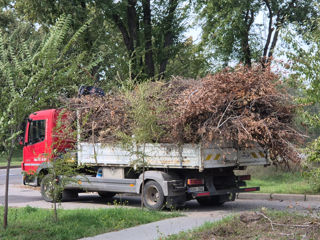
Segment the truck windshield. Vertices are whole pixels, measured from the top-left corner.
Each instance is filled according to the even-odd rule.
[[[45,138],[45,120],[34,120],[36,121],[31,121],[30,123],[28,137],[28,143],[31,144],[35,144],[35,143],[43,141]]]

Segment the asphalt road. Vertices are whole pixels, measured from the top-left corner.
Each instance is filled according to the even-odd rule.
[[[21,184],[22,182],[21,168],[12,168],[11,170],[10,168],[9,179],[9,183],[12,184]],[[4,185],[5,184],[6,174],[6,169],[0,169],[0,185]]]
[[[293,211],[299,211],[307,214],[312,213],[320,213],[320,203],[313,201],[290,201],[268,200],[250,200],[238,199],[235,201],[226,203],[220,207],[209,207],[201,206],[194,200],[187,202],[185,207],[180,210],[189,215],[209,215],[216,211],[222,211],[226,213],[235,213],[244,211],[260,209],[263,207],[270,209]],[[60,207],[66,209],[91,208],[110,208],[115,206],[114,202],[117,202],[116,206],[119,206],[119,203],[129,207],[140,207],[140,197],[136,196],[121,195],[117,195],[113,198],[109,200],[102,199],[95,193],[82,193],[77,200],[62,203]],[[34,207],[46,208],[51,209],[53,204],[43,201],[38,188],[27,187],[20,185],[10,185],[9,192],[9,205],[13,207],[23,207],[28,205]],[[4,185],[0,185],[0,205],[4,205]]]
[[[312,201],[302,201],[298,202],[294,201],[264,200],[252,200],[238,199],[235,201],[226,203],[220,207],[208,207],[200,206],[195,200],[187,202],[185,207],[181,210],[187,214],[195,215],[211,213],[213,211],[221,211],[233,213],[238,212],[258,209],[264,207],[272,209],[294,211],[294,210],[307,213],[314,212],[320,212],[320,202]],[[20,169],[10,169],[10,176],[9,201],[9,206],[21,207],[29,205],[35,207],[48,208],[52,207],[51,203],[45,202],[40,195],[39,188],[27,186],[23,186],[21,182],[22,177]],[[120,203],[129,207],[140,207],[140,197],[120,194],[109,200],[102,199],[95,193],[81,193],[77,200],[62,203],[61,207],[66,209],[85,208],[105,208],[114,207],[114,202]],[[4,205],[4,195],[5,169],[0,169],[0,205]]]
[[[187,202],[185,207],[180,210],[186,217],[164,220],[164,223],[159,222],[144,226],[123,230],[119,232],[110,233],[92,238],[96,240],[104,239],[112,239],[112,240],[129,238],[134,240],[155,239],[159,238],[159,231],[165,235],[171,234],[183,230],[199,226],[206,221],[215,221],[220,219],[225,216],[245,211],[255,210],[265,208],[278,210],[295,211],[305,214],[312,214],[320,216],[320,202],[312,201],[290,201],[268,200],[255,200],[237,199],[236,201],[226,203],[222,206],[218,207],[208,207],[200,206],[195,200]],[[41,196],[38,188],[21,185],[21,169],[11,169],[10,174],[9,203],[9,207],[21,207],[28,206],[52,209],[52,204],[44,201]],[[67,209],[90,208],[112,208],[121,204],[130,207],[140,207],[140,197],[136,196],[123,195],[119,194],[109,200],[102,199],[95,193],[81,193],[77,200],[61,203],[60,208]],[[4,205],[4,192],[5,170],[0,170],[0,205]]]

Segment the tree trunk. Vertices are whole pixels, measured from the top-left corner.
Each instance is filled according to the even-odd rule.
[[[274,50],[276,46],[281,28],[286,18],[290,13],[291,15],[291,10],[294,6],[294,4],[298,1],[296,0],[292,0],[288,3],[287,7],[283,6],[285,7],[278,9],[276,16],[276,19],[275,24],[276,28],[273,36],[272,43],[271,40],[271,36],[274,30],[272,27],[272,17],[276,15],[275,14],[274,12],[273,14],[268,0],[264,0],[268,9],[269,13],[269,30],[267,39],[263,55],[263,65],[268,64],[271,60],[273,56],[274,52]],[[268,53],[268,58],[267,55],[267,51]],[[269,51],[268,50],[269,47]]]
[[[144,205],[144,187],[145,183],[144,185],[145,173],[145,167],[143,164],[143,175],[142,179],[143,177],[142,181],[141,196],[141,209],[143,209]],[[144,161],[143,159],[143,163],[144,165]]]
[[[136,77],[139,72],[139,60],[140,58],[138,53],[137,55],[137,49],[139,48],[138,31],[138,19],[136,9],[137,0],[128,0],[127,11],[127,22],[129,37],[131,51],[130,53],[130,57],[132,64],[132,75],[134,79]]]
[[[151,17],[150,0],[143,0],[143,9],[144,17],[143,15],[144,25],[145,47],[145,64],[146,72],[149,78],[154,78],[154,64],[153,59],[152,40],[152,34]]]
[[[124,24],[120,18],[120,16],[116,14],[113,14],[112,16],[113,20],[117,26],[121,33],[123,38],[124,43],[130,56],[131,56],[132,53],[134,49],[128,32]]]
[[[268,56],[268,60],[267,58],[268,62],[269,62],[273,56],[274,50],[277,42],[280,29],[280,23],[279,23],[276,28],[273,38],[270,48]]]
[[[246,12],[245,18],[246,28],[244,29],[243,30],[241,42],[241,46],[243,54],[243,59],[244,63],[246,66],[251,67],[251,57],[252,59],[251,53],[249,41],[249,35],[251,27],[254,21],[254,12],[251,10],[249,8]]]
[[[54,214],[54,221],[57,222],[58,222],[57,208],[57,204],[55,198],[53,202]]]
[[[115,24],[116,24],[122,35],[124,43],[128,52],[129,58],[131,60],[132,64],[133,73],[130,74],[134,77],[132,78],[134,78],[139,70],[139,55],[137,58],[136,50],[139,46],[138,30],[139,24],[136,9],[137,0],[128,0],[127,8],[126,10],[127,20],[126,25],[127,23],[127,28],[124,23],[118,14],[112,14],[112,18]]]
[[[271,41],[271,37],[274,29],[272,28],[273,20],[273,13],[270,5],[269,0],[264,0],[265,3],[267,7],[269,13],[269,17],[268,34],[267,39],[265,44],[264,49],[263,55],[261,60],[263,68],[265,65],[268,61],[267,55],[269,47]]]
[[[127,13],[127,20],[128,30],[130,37],[130,43],[133,48],[133,50],[136,49],[138,43],[137,28],[137,15],[135,5],[136,7],[137,0],[128,0]]]
[[[164,36],[164,43],[163,47],[164,51],[163,50],[164,55],[160,63],[159,75],[159,79],[163,78],[165,74],[166,69],[170,54],[169,53],[170,50],[169,49],[173,44],[174,33],[173,32],[173,27],[174,13],[177,7],[178,3],[178,1],[176,0],[170,0],[169,3],[169,11],[167,16],[166,17],[165,21],[167,25],[166,26]]]
[[[12,143],[11,148],[9,151],[9,153],[7,161],[6,177],[5,190],[5,194],[4,211],[4,226],[3,224],[4,229],[6,229],[8,225],[8,198],[9,184],[9,180],[10,166],[13,153],[13,147],[14,143],[12,139]]]
[[[244,64],[249,67],[251,67],[251,53],[249,43],[249,39],[247,34],[242,40],[242,45],[241,43],[243,54],[244,54],[243,56]]]
[[[52,192],[53,190],[52,194],[53,202],[54,221],[57,222],[58,222],[57,204],[57,197],[59,196],[58,192],[59,186],[56,185],[59,184],[57,180],[57,177],[54,171],[56,170],[53,170],[53,187],[54,185]]]

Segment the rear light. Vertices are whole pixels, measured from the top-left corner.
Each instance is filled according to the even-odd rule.
[[[210,196],[210,192],[204,192],[203,193],[199,193],[195,196],[197,197],[208,196]]]
[[[259,188],[257,187],[253,188],[245,188],[244,191],[247,192],[255,191],[259,191]]]
[[[251,179],[251,175],[243,175],[241,176],[237,176],[238,180],[242,181],[249,180]]]
[[[190,185],[203,185],[204,184],[204,180],[202,179],[187,179],[187,184]]]

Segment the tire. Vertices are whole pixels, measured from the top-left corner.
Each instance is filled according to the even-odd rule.
[[[145,184],[143,194],[143,202],[146,207],[151,210],[160,210],[164,207],[165,201],[165,197],[162,188],[159,183],[158,183],[154,181],[149,181]]]
[[[220,197],[218,196],[209,196],[211,197],[207,197],[197,198],[198,203],[202,206],[222,206],[224,203],[224,201],[220,201]]]
[[[100,197],[105,198],[111,198],[115,196],[117,194],[113,192],[101,191],[99,191],[98,193]]]
[[[47,172],[41,171],[37,177],[36,181],[37,180],[36,184],[38,185],[36,186],[41,186],[42,178],[43,180],[44,176],[45,176],[49,173]]]
[[[49,175],[46,175],[42,178],[40,186],[40,191],[42,196],[45,201],[49,202],[53,202],[53,195],[52,191],[53,187],[53,178],[51,174],[47,174]],[[58,201],[62,199],[62,195],[60,193],[59,196],[56,196],[56,201]]]

